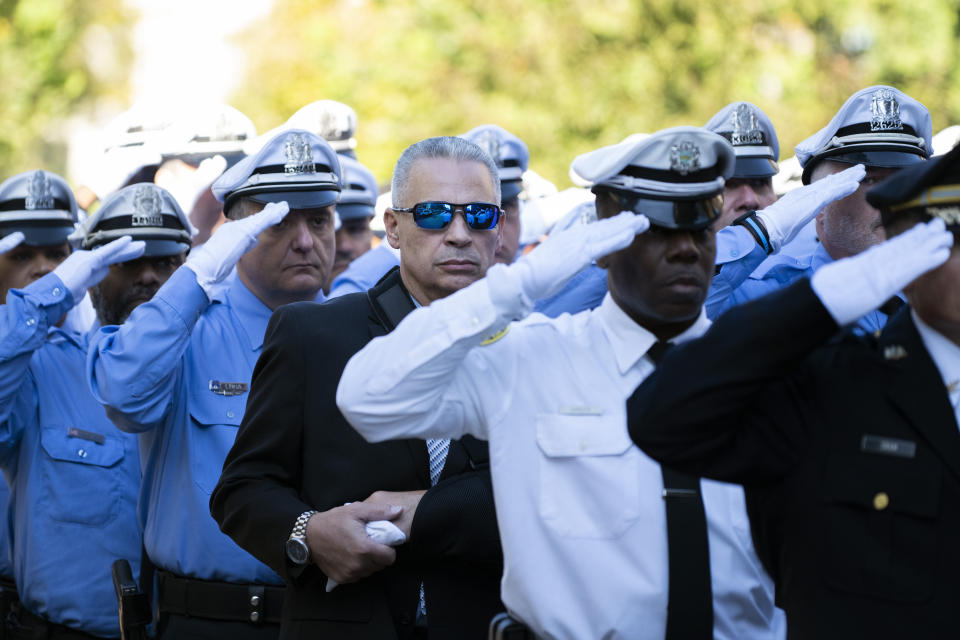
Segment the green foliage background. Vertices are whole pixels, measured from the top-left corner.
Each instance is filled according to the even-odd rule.
[[[41,167],[62,173],[66,165],[65,126],[67,118],[77,115],[97,99],[113,95],[125,100],[126,90],[127,31],[133,16],[122,7],[122,0],[0,0],[0,179],[28,169]]]
[[[629,134],[681,124],[702,124],[727,102],[743,99],[757,103],[777,125],[784,158],[791,156],[793,145],[825,125],[849,94],[869,84],[891,83],[929,106],[936,131],[960,120],[960,73],[958,47],[960,0],[927,0],[917,3],[889,0],[481,0],[458,2],[448,0],[279,0],[271,17],[242,36],[250,65],[246,83],[232,101],[264,131],[279,124],[301,106],[322,97],[340,100],[353,106],[359,114],[358,156],[383,181],[388,180],[395,160],[406,145],[432,135],[461,133],[481,123],[495,122],[525,139],[532,152],[531,166],[561,186],[567,186],[567,169],[574,155],[618,141]]]

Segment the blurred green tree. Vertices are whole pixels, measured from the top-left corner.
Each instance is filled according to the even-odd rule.
[[[825,125],[849,94],[869,84],[891,83],[925,103],[933,113],[935,131],[960,120],[959,0],[930,0],[918,4],[887,0],[466,0],[279,0],[271,17],[242,36],[250,62],[246,84],[233,101],[265,130],[280,123],[305,103],[322,98],[341,99],[359,112],[358,155],[385,182],[400,151],[414,141],[432,135],[460,133],[485,122],[495,122],[523,138],[531,148],[532,166],[562,187],[568,185],[567,170],[573,156],[629,135],[681,124],[701,125],[730,100],[750,100],[768,112],[778,129],[784,158],[791,156],[793,145]]]
[[[130,58],[126,35],[133,18],[120,0],[0,0],[0,84],[3,88],[0,103],[0,179],[25,170],[42,167],[60,173],[65,172],[66,158],[65,130],[67,121],[95,98],[110,94],[125,97],[127,62]]]

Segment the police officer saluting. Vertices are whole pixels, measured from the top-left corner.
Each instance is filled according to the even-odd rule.
[[[136,505],[141,473],[136,438],[115,428],[86,385],[86,358],[91,334],[78,334],[59,327],[64,315],[94,286],[99,322],[122,322],[134,307],[151,296],[182,261],[191,239],[190,226],[171,195],[151,184],[137,184],[114,193],[73,237],[83,246],[38,280],[10,289],[0,312],[0,437],[0,465],[11,484],[14,569],[23,604],[7,619],[9,638],[76,638],[119,637],[117,605],[109,570],[114,559],[125,558],[138,573],[142,547]],[[18,218],[3,220],[4,230],[21,233],[27,246],[57,246],[74,230],[75,204],[64,180],[39,170],[16,176],[0,187],[0,208]]]
[[[340,167],[336,154],[322,139],[306,131],[290,130],[273,137],[257,154],[246,158],[224,173],[213,186],[213,194],[223,201],[228,222],[222,225],[203,246],[195,249],[150,302],[137,309],[123,326],[103,327],[89,366],[91,388],[121,429],[139,434],[145,472],[141,494],[145,550],[157,568],[161,636],[168,638],[277,638],[283,590],[280,577],[221,533],[209,512],[208,501],[244,414],[249,383],[272,311],[282,304],[316,299],[330,274],[334,248],[334,205],[341,190]]]

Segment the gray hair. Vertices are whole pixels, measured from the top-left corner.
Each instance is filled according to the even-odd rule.
[[[501,205],[501,194],[499,170],[491,156],[474,143],[459,137],[442,136],[425,139],[410,146],[403,152],[397,162],[393,175],[391,187],[393,204],[402,207],[409,207],[416,203],[408,202],[408,189],[410,173],[417,160],[435,158],[446,158],[460,162],[475,162],[483,164],[488,169],[495,192],[495,204]]]

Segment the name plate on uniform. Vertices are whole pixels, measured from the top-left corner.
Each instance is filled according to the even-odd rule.
[[[911,441],[904,440],[882,436],[866,434],[861,438],[861,450],[867,453],[886,455],[905,458],[914,458],[916,453],[916,443]]]
[[[105,436],[101,434],[88,431],[72,427],[68,428],[68,436],[94,442],[101,445],[105,443]]]
[[[226,396],[234,396],[241,395],[248,390],[248,384],[244,382],[224,382],[216,380],[209,380],[209,390],[216,394]]]

